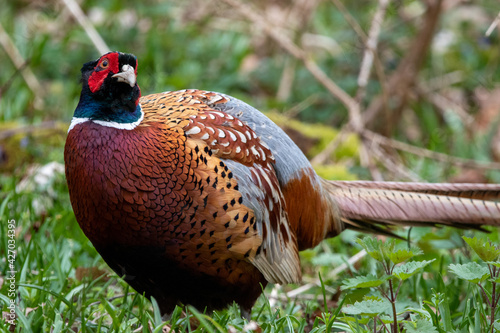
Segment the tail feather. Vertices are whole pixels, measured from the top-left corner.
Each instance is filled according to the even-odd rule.
[[[355,188],[359,189],[363,188],[367,189],[392,190],[430,194],[450,196],[466,198],[487,200],[494,199],[500,199],[500,184],[487,184],[465,183],[432,183],[410,182],[391,182],[369,181],[328,181],[332,184],[339,188]]]
[[[427,225],[447,225],[460,228],[482,229],[484,225],[500,226],[500,202],[485,199],[500,199],[500,185],[476,184],[441,184],[378,182],[367,182],[359,181],[351,182],[327,181],[327,189],[337,204],[345,226],[349,228],[379,233],[392,234],[388,228],[392,225],[418,226]],[[408,183],[408,187],[403,186]]]

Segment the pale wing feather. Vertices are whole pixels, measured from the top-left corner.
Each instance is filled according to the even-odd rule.
[[[239,190],[243,196],[243,204],[252,209],[256,217],[257,229],[259,233],[263,238],[261,251],[253,258],[248,258],[259,270],[269,282],[281,284],[292,283],[298,283],[301,279],[300,260],[298,254],[297,243],[290,232],[287,240],[281,232],[271,232],[272,228],[269,222],[269,212],[265,204],[265,200],[269,200],[261,187],[252,180],[250,168],[232,160],[225,160],[225,162],[233,173],[239,184]],[[283,206],[281,208],[281,223],[288,226],[287,215]],[[267,231],[265,237],[263,234],[264,225]]]

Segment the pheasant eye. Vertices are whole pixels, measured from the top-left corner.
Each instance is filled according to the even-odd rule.
[[[100,64],[100,67],[103,69],[107,69],[109,66],[109,60],[106,58],[102,60]]]

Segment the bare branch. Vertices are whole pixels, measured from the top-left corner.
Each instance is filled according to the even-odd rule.
[[[400,162],[393,160],[392,156],[386,153],[381,150],[379,145],[374,145],[369,147],[369,148],[376,159],[386,167],[386,169],[398,178],[403,177],[415,182],[422,181],[422,179],[416,174],[410,170],[409,170]]]
[[[422,25],[416,37],[408,49],[408,50],[395,71],[389,78],[387,86],[387,94],[393,98],[396,106],[391,114],[391,122],[385,121],[373,122],[383,109],[385,103],[383,97],[374,98],[364,114],[364,119],[366,124],[373,124],[372,128],[383,126],[386,132],[391,132],[393,126],[398,120],[406,104],[408,96],[418,76],[418,72],[423,63],[438,24],[442,9],[442,0],[427,1],[427,10],[423,16],[423,20]]]
[[[367,148],[368,144],[366,139],[362,138],[362,144],[361,144],[359,149],[360,159],[361,165],[367,167],[370,172],[371,175],[373,180],[378,181],[382,181],[384,180],[382,175],[380,171],[377,167],[372,161],[370,151],[371,153],[372,149],[368,150]],[[372,146],[373,145],[377,146],[379,144],[372,142]]]
[[[100,54],[104,54],[110,51],[109,47],[107,45],[95,28],[83,11],[79,5],[75,0],[61,0],[71,13],[80,25],[85,31],[92,42]]]
[[[480,162],[475,160],[456,157],[422,148],[386,137],[366,129],[361,135],[366,138],[374,141],[379,144],[387,146],[416,155],[446,163],[465,168],[471,168],[487,170],[493,170],[497,171],[500,170],[500,163],[494,162]]]
[[[43,96],[44,95],[43,91],[44,91],[40,83],[37,78],[29,67],[25,65],[26,61],[21,55],[19,51],[13,42],[1,23],[0,24],[0,43],[3,48],[7,54],[18,71],[20,71],[23,78],[27,85],[34,95],[34,104],[35,108],[39,109],[43,109],[44,105]]]
[[[381,107],[385,109],[387,108],[389,98],[388,93],[386,76],[384,72],[384,67],[381,61],[376,52],[374,52],[375,68],[378,79],[382,89],[380,99]],[[340,0],[331,0],[332,2],[342,14],[344,18],[351,27],[362,41],[366,45],[368,37],[356,20],[348,11]],[[357,97],[356,100],[361,103],[361,99]],[[363,119],[365,124],[367,120]]]
[[[334,269],[328,274],[328,278],[333,279],[337,277],[343,272],[348,269],[349,269],[356,263],[366,256],[367,252],[363,249],[351,257],[345,262],[338,266]],[[315,279],[314,281],[303,285],[293,290],[292,290],[285,294],[289,298],[294,298],[308,290],[316,286],[321,286],[320,279]]]
[[[16,69],[16,70],[10,77],[0,88],[0,99],[4,93],[9,89],[12,83],[17,76],[24,68],[28,66],[29,62],[27,60],[21,67],[17,68]]]
[[[320,83],[348,109],[350,117],[350,122],[355,130],[360,130],[362,126],[358,103],[324,73],[318,65],[311,59],[307,56],[305,52],[291,41],[289,37],[282,33],[275,27],[263,19],[263,16],[256,13],[251,7],[244,3],[236,0],[221,0],[238,10],[241,15],[249,20],[255,25],[259,27],[289,53],[296,58],[302,61],[305,67],[313,76],[316,80]]]
[[[381,30],[381,26],[385,15],[386,9],[389,3],[389,0],[379,0],[377,9],[374,15],[369,32],[368,38],[365,44],[365,52],[364,52],[360,70],[358,77],[358,86],[359,88],[356,95],[356,99],[360,104],[364,97],[366,85],[367,85],[373,63],[375,57],[375,53],[377,48],[378,40]]]
[[[443,74],[443,75],[432,78],[426,82],[425,81],[425,86],[428,92],[436,91],[438,90],[442,90],[451,86],[454,84],[459,83],[464,81],[465,75],[462,70],[455,71]]]
[[[351,131],[348,123],[341,130],[334,139],[329,142],[327,146],[310,161],[313,167],[314,166],[323,164],[328,160],[330,155],[344,142],[347,136]]]
[[[416,93],[423,97],[433,104],[437,109],[443,112],[449,110],[455,113],[461,120],[467,128],[471,128],[475,121],[474,117],[468,114],[466,110],[456,103],[453,102],[438,93],[432,92],[425,88],[423,84],[418,83],[416,87]]]
[[[500,21],[500,11],[492,23],[487,30],[485,34],[486,37],[489,37],[495,28],[499,25]]]
[[[316,102],[319,98],[319,93],[314,93],[316,94],[309,95],[306,99],[295,105],[283,113],[283,115],[289,118],[293,118],[295,117],[301,112]]]
[[[344,271],[351,268],[352,266],[366,256],[367,254],[366,250],[363,249],[351,257],[347,262],[340,265],[334,269],[328,274],[328,278],[334,278]]]
[[[345,19],[350,26],[351,26],[358,36],[360,36],[364,43],[368,38],[366,34],[362,28],[358,23],[356,20],[349,12],[340,0],[331,0],[332,2],[342,14]]]
[[[292,90],[295,74],[296,60],[292,58],[288,57],[285,60],[285,62],[277,93],[277,100],[282,101],[287,101],[290,96]]]

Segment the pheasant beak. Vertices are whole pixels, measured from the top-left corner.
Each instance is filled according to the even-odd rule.
[[[122,66],[122,71],[118,73],[113,75],[112,77],[117,79],[118,82],[123,82],[127,83],[132,87],[134,87],[136,83],[136,76],[135,71],[133,67],[127,64]]]

